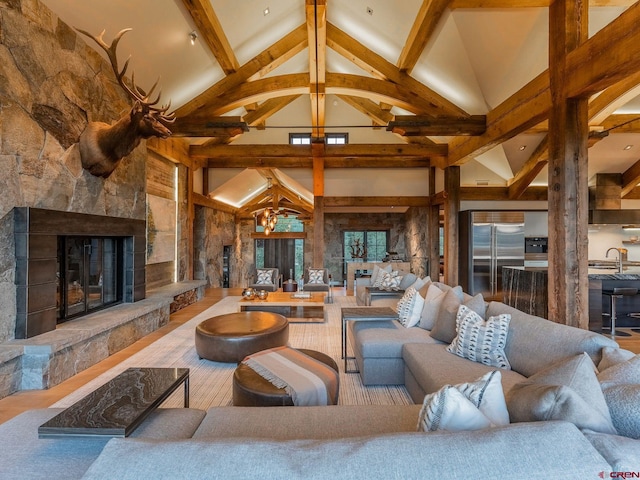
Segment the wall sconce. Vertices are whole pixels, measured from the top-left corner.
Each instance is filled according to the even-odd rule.
[[[195,45],[195,43],[198,37],[197,33],[194,29],[194,31],[191,31],[188,36],[189,36],[190,41],[191,45]]]

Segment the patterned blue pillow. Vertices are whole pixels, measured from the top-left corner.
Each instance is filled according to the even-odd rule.
[[[309,269],[309,284],[323,284],[324,282],[324,269]]]

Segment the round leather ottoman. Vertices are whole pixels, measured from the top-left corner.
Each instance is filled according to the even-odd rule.
[[[195,338],[195,346],[198,357],[218,362],[235,363],[242,361],[246,356],[259,351],[287,344],[289,335],[289,324],[286,318],[279,314],[267,312],[252,311],[248,312],[231,313],[210,318],[202,322],[196,327]]]
[[[293,406],[293,399],[284,389],[276,387],[257,373],[252,369],[246,365],[241,363],[235,370],[233,378],[233,406]],[[301,352],[329,366],[337,372],[338,367],[335,361],[327,355],[321,352],[305,349],[297,349]],[[338,392],[337,390],[331,404],[336,405],[338,401]]]

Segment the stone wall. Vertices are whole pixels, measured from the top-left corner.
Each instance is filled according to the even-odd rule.
[[[36,0],[0,1],[0,192],[0,219],[15,206],[26,206],[66,211],[139,219],[145,219],[145,169],[146,149],[144,142],[123,160],[107,180],[93,176],[82,168],[77,144],[78,138],[88,121],[112,122],[128,111],[130,103],[113,78],[110,66],[69,27]],[[11,252],[11,246],[1,228],[0,301],[3,307],[0,319],[0,342],[12,338],[11,318],[15,318],[15,288],[13,274],[14,263],[4,255]]]
[[[428,208],[424,207],[410,207],[405,215],[406,221],[406,239],[407,251],[412,253],[405,258],[411,263],[411,271],[418,276],[423,277],[428,275]]]
[[[194,249],[195,253],[194,264],[194,278],[207,281],[209,287],[222,287],[223,269],[223,245],[235,245],[234,215],[209,208],[196,206],[194,226]],[[236,256],[232,254],[230,287],[238,287],[236,271],[237,267]]]

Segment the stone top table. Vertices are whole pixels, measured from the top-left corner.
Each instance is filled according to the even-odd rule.
[[[38,434],[40,438],[67,436],[102,436],[125,437],[130,435],[146,417],[170,396],[180,385],[184,384],[184,407],[189,407],[189,368],[129,368],[57,415],[38,428]]]

